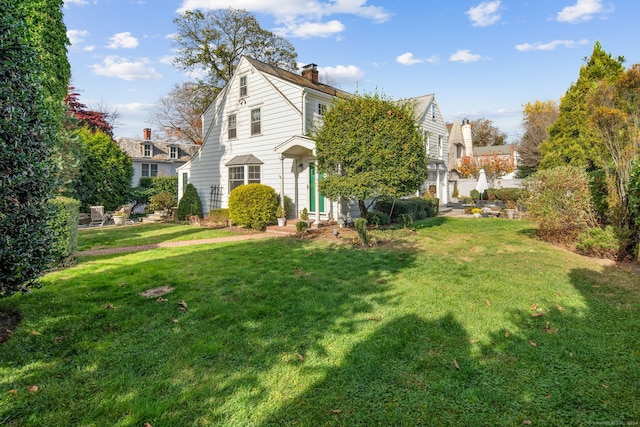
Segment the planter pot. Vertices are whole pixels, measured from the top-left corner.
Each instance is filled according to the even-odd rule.
[[[286,218],[279,217],[277,218],[278,226],[283,227],[281,226],[285,226],[286,222]]]
[[[478,213],[473,213],[473,217],[478,218],[482,217],[482,214]]]
[[[516,209],[505,209],[506,214],[508,219],[514,219]]]
[[[123,216],[113,216],[113,220],[115,225],[117,226],[124,225],[125,221],[125,217]]]

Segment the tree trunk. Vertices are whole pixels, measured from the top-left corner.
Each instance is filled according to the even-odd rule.
[[[358,200],[358,204],[360,212],[360,215],[361,217],[366,219],[367,218],[368,210],[364,201],[365,200]]]

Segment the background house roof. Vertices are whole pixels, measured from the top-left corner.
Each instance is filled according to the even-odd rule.
[[[117,138],[116,140],[121,150],[127,154],[133,159],[138,160],[142,159],[146,160],[165,161],[177,161],[186,162],[197,152],[201,145],[194,144],[174,143],[134,138]],[[151,144],[153,148],[151,157],[147,157],[143,156],[143,144]],[[170,159],[170,147],[178,147],[178,158],[174,159]]]

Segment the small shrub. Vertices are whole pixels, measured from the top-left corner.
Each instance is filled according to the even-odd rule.
[[[265,228],[267,224],[276,222],[275,214],[278,202],[275,190],[271,187],[266,185],[254,183],[238,186],[232,191],[229,197],[229,215],[233,223],[250,229],[261,230]]]
[[[286,218],[286,212],[284,208],[280,205],[278,205],[276,212],[276,217],[279,218]]]
[[[430,197],[411,197],[413,198],[390,200],[381,200],[376,203],[375,210],[382,212],[390,216],[392,222],[398,222],[399,216],[403,214],[411,215],[414,220],[418,220],[430,217],[434,217],[438,215],[439,211],[439,199]]]
[[[452,198],[458,198],[459,196],[459,192],[457,184],[457,181],[455,181],[454,184],[454,188],[452,194]]]
[[[307,222],[305,221],[298,221],[296,224],[296,229],[298,236],[302,236],[307,230],[309,226]]]
[[[218,209],[214,209],[209,212],[208,218],[210,222],[213,222],[219,224],[227,224],[230,217],[229,214],[229,209],[227,208],[220,208]]]
[[[301,220],[308,221],[309,219],[308,209],[306,208],[307,207],[303,208],[300,214],[300,218]]]
[[[185,191],[178,204],[177,215],[177,220],[183,220],[190,216],[195,216],[202,217],[202,205],[201,200],[198,194],[197,190],[193,184],[190,183],[186,185]]]
[[[613,226],[607,226],[603,228],[597,227],[585,229],[578,237],[576,245],[576,251],[584,255],[613,259],[617,259],[624,249],[628,239]]]
[[[150,202],[148,208],[151,210],[166,210],[170,208],[175,205],[176,199],[174,195],[167,191],[163,190],[150,198]]]
[[[413,217],[409,214],[400,214],[398,218],[398,224],[403,228],[411,228],[413,223]]]
[[[55,237],[53,245],[53,252],[56,259],[61,260],[69,257],[73,255],[77,249],[78,245],[78,224],[80,201],[71,198],[63,197],[58,197],[50,201],[54,208],[53,216],[49,222]]]
[[[474,189],[472,191],[471,189],[470,195],[472,199],[476,200],[480,199],[480,192],[478,190]]]
[[[383,212],[373,210],[375,211],[369,211],[367,215],[367,223],[377,226],[382,226],[389,225],[391,222],[390,216]]]
[[[525,190],[524,203],[528,216],[539,223],[538,234],[544,240],[572,245],[580,234],[589,227],[593,227],[596,223],[589,186],[588,178],[585,172],[577,168],[569,166],[540,170],[524,181]]]
[[[369,242],[369,238],[367,230],[367,226],[368,224],[366,218],[356,218],[354,221],[354,225],[359,237],[361,242],[363,246],[368,246]]]

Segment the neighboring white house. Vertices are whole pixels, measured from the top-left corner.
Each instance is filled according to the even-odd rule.
[[[335,97],[346,97],[347,93],[319,82],[317,66],[313,63],[305,66],[301,75],[284,70],[247,57],[242,57],[233,76],[203,115],[203,144],[189,162],[178,168],[180,197],[187,183],[192,183],[198,192],[205,212],[215,208],[228,207],[229,193],[237,186],[249,183],[261,183],[273,187],[277,192],[292,199],[294,211],[288,214],[296,218],[303,207],[308,209],[311,219],[324,220],[349,214],[355,217],[358,213],[357,202],[334,202],[324,197],[317,189],[320,177],[315,162],[315,142],[308,136],[314,126],[319,125],[323,116]],[[421,119],[423,129],[429,132],[430,181],[424,186],[439,185],[438,190],[446,196],[446,178],[447,132],[434,96],[416,98],[417,105],[424,109]]]
[[[458,179],[459,175],[457,169],[460,164],[462,158],[466,156],[473,156],[473,145],[470,121],[464,118],[461,125],[457,118],[449,127],[448,142],[449,151],[448,154],[448,170],[450,174],[450,179]]]
[[[176,176],[176,172],[178,167],[186,163],[198,150],[200,146],[195,144],[173,143],[160,141],[151,139],[151,129],[145,128],[143,131],[143,139],[135,138],[125,138],[121,137],[116,139],[120,149],[131,157],[134,171],[132,182],[132,186],[137,187],[141,177],[170,176]]]

